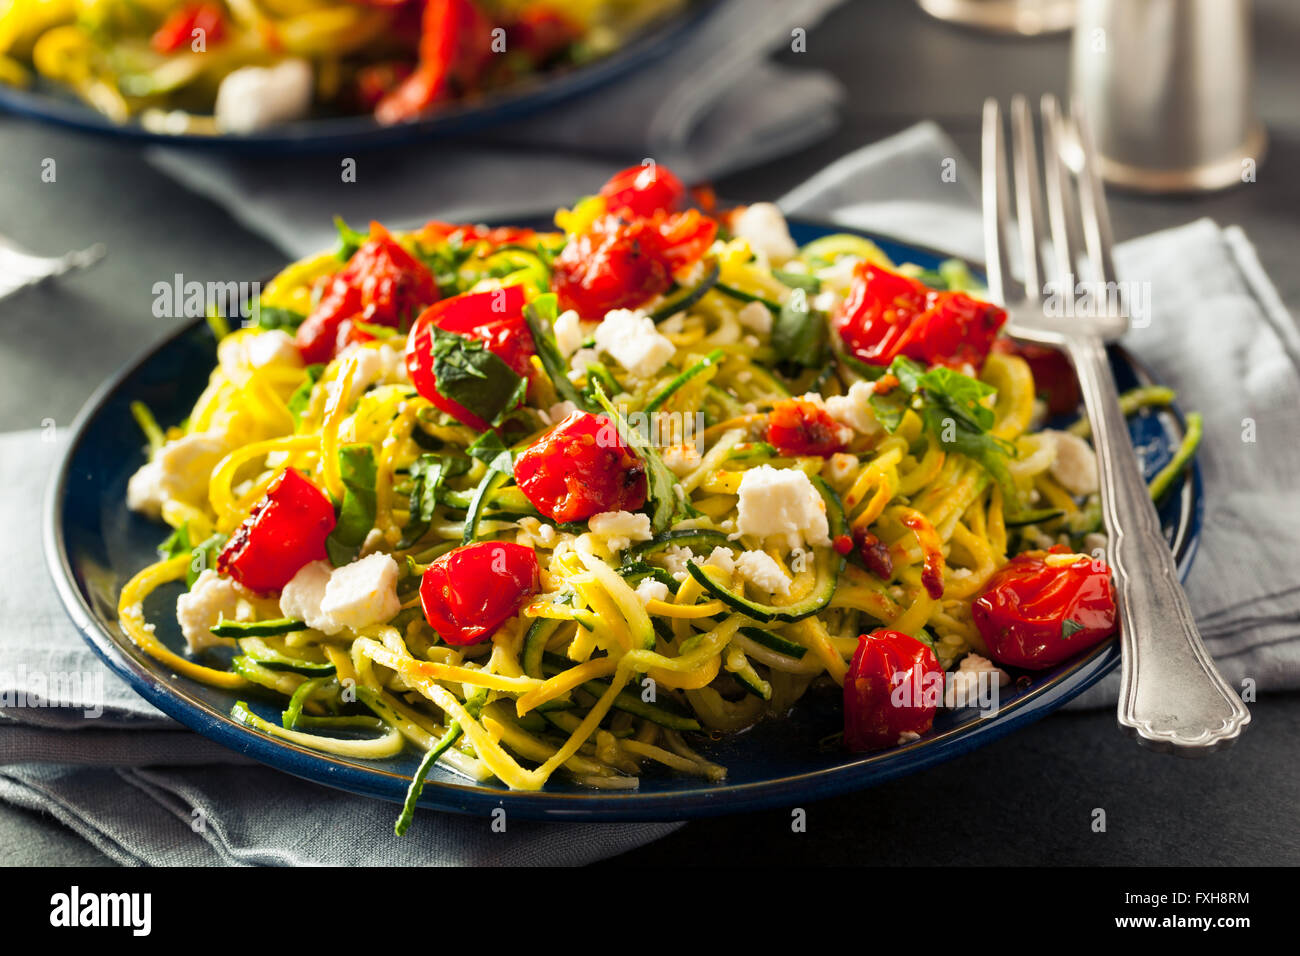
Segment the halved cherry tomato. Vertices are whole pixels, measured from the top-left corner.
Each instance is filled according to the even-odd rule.
[[[697,210],[691,209],[684,212],[671,214],[657,213],[652,219],[659,234],[660,242],[660,255],[671,271],[676,271],[701,259],[713,242],[717,233],[717,223]]]
[[[972,606],[973,620],[987,647],[990,657],[1001,664],[1033,670],[1048,668],[1112,635],[1116,625],[1116,606],[1110,568],[1088,555],[1071,555],[1063,545],[1046,552],[1032,552],[1019,555],[994,574]]]
[[[658,232],[645,219],[626,222],[615,216],[604,216],[597,220],[589,231],[571,237],[563,250],[553,263],[552,284],[562,310],[575,309],[580,315],[598,320],[612,309],[635,307],[668,290],[672,284],[670,270],[661,257]]]
[[[255,592],[266,593],[281,590],[305,564],[326,557],[325,541],[336,525],[334,506],[327,495],[294,469],[287,469],[271,482],[264,497],[257,503],[217,557],[217,570]]]
[[[976,300],[964,292],[932,290],[917,280],[891,271],[875,263],[863,261],[857,265],[848,295],[836,313],[833,324],[853,356],[872,365],[887,366],[900,355],[934,365],[980,367],[1006,317],[1006,311],[994,305]]]
[[[657,212],[670,212],[679,209],[683,204],[686,197],[686,190],[680,179],[670,170],[657,164],[649,163],[628,168],[617,173],[601,188],[599,195],[605,199],[608,211],[614,213],[626,213],[636,217],[651,217]]]
[[[192,46],[196,29],[202,31],[206,49],[221,43],[225,37],[225,23],[222,9],[216,4],[201,2],[188,4],[172,12],[152,36],[149,42],[156,52],[167,54]]]
[[[340,328],[346,320],[355,319],[365,323],[397,328],[439,297],[438,288],[430,270],[402,247],[380,223],[371,222],[369,238],[353,253],[344,269],[330,279],[316,307],[298,329],[295,340],[306,364],[328,362],[346,341],[357,341],[350,333],[340,337]]]
[[[766,439],[783,455],[792,457],[803,456],[828,456],[844,448],[843,428],[825,408],[806,398],[782,399],[774,404],[769,417]]]
[[[420,589],[421,604],[427,621],[445,643],[458,646],[475,644],[487,639],[507,620],[515,615],[526,600],[540,590],[539,565],[534,550],[512,542],[481,542],[458,548],[436,559],[423,573]]]
[[[529,245],[538,234],[533,229],[509,226],[493,227],[471,224],[454,224],[431,220],[424,225],[417,234],[420,241],[428,243],[441,243],[448,242],[463,246],[474,242],[485,241],[491,246],[512,245]]]
[[[1000,353],[1017,355],[1025,360],[1030,367],[1036,391],[1045,399],[1050,415],[1063,415],[1075,412],[1081,400],[1081,393],[1078,379],[1073,367],[1064,353],[1051,347],[1030,343],[1020,343],[1008,338],[999,338],[994,342],[992,350]]]
[[[523,313],[525,299],[523,286],[515,285],[498,290],[464,294],[436,303],[419,316],[409,334],[405,359],[411,382],[418,392],[435,406],[474,428],[485,430],[491,426],[479,416],[438,392],[434,370],[434,328],[479,340],[523,378],[530,378],[530,359],[536,350]]]
[[[923,734],[931,728],[938,704],[942,701],[944,672],[935,655],[925,644],[902,632],[881,628],[861,636],[843,684],[844,716],[844,743],[849,750],[856,752],[876,751],[900,745],[904,733]]]
[[[387,125],[414,119],[436,104],[459,92],[473,89],[492,57],[492,21],[469,0],[424,0],[418,62],[414,72],[380,102],[375,111],[376,120]]]
[[[644,464],[622,441],[613,422],[607,416],[575,411],[517,457],[514,469],[515,479],[520,489],[539,511],[557,522],[579,521],[605,511],[635,511],[644,505],[647,495],[647,479]]]

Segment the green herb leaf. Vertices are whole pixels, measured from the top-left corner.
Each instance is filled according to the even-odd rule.
[[[1071,618],[1067,618],[1063,620],[1061,630],[1061,638],[1066,639],[1085,628],[1081,622]]]
[[[347,262],[362,244],[369,240],[369,231],[363,233],[349,227],[342,217],[336,215],[333,221],[339,236],[340,245],[336,255],[340,261]]]
[[[444,480],[448,477],[464,473],[469,467],[469,459],[458,455],[423,454],[410,467],[410,476],[412,483],[409,499],[409,518],[397,547],[401,549],[409,548],[425,534],[433,519],[440,489]]]
[[[828,331],[825,313],[811,307],[808,293],[802,288],[796,288],[775,317],[771,334],[771,344],[782,362],[810,368],[818,367],[826,363],[827,335]]]
[[[773,269],[772,274],[778,281],[791,288],[799,288],[810,294],[818,294],[821,290],[821,280],[815,276],[807,274],[789,272]]]
[[[647,498],[651,508],[651,523],[654,533],[664,532],[684,510],[685,501],[676,494],[676,478],[663,462],[657,451],[639,431],[631,428],[615,408],[598,383],[594,390],[595,398],[614,424],[621,440],[645,463],[648,482]]]
[[[436,388],[441,395],[495,426],[524,401],[528,381],[518,374],[502,359],[486,347],[481,341],[439,329],[434,329],[433,353]]]
[[[290,334],[295,333],[298,328],[305,320],[306,316],[296,311],[280,307],[263,305],[259,303],[255,310],[257,318],[256,326],[264,330],[283,330]]]
[[[568,367],[558,349],[553,334],[553,326],[558,313],[557,299],[554,294],[546,294],[538,297],[524,307],[524,316],[533,339],[536,353],[560,398],[572,402],[579,407],[589,411],[594,410],[595,406],[588,397],[583,395],[568,379]]]
[[[510,450],[502,446],[490,460],[483,458],[488,464],[488,470],[474,492],[468,507],[462,534],[462,544],[469,544],[477,538],[477,530],[488,500],[491,494],[513,475],[513,456]],[[470,452],[481,458],[489,453],[492,443],[483,443],[481,439],[470,446]]]
[[[186,573],[186,585],[191,588],[202,571],[208,568],[215,568],[216,555],[228,540],[226,535],[215,533],[197,546],[192,543],[188,522],[175,530],[157,549],[161,558],[166,559],[188,554],[192,559]]]
[[[336,526],[326,540],[326,548],[330,561],[337,567],[345,565],[355,559],[374,524],[376,512],[376,498],[375,494],[376,470],[373,448],[368,443],[342,446],[338,452],[340,475],[345,489],[344,498],[340,505]]]
[[[310,403],[313,388],[327,367],[323,364],[313,364],[305,367],[306,379],[292,394],[288,400],[287,407],[294,419],[298,422]]]

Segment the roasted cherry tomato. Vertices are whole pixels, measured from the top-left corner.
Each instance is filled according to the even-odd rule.
[[[657,211],[670,212],[679,209],[686,199],[686,190],[680,179],[666,167],[651,163],[632,167],[615,174],[601,189],[599,195],[604,198],[608,211],[615,213],[628,213],[636,217],[652,217]]]
[[[667,215],[657,213],[652,219],[659,234],[660,246],[660,256],[671,271],[676,271],[701,259],[714,241],[717,233],[717,223],[693,208],[684,212]]]
[[[420,590],[421,603],[427,621],[445,643],[458,646],[475,644],[487,639],[507,620],[515,615],[526,600],[540,590],[539,566],[534,550],[512,542],[481,542],[458,548],[436,559],[423,573]]]
[[[872,365],[887,366],[900,355],[934,365],[980,367],[1007,315],[1003,309],[975,299],[963,292],[933,290],[916,280],[891,271],[879,265],[864,261],[857,265],[848,295],[835,315],[834,325],[853,356]]]
[[[904,733],[923,734],[931,728],[938,704],[942,701],[944,672],[935,655],[925,644],[902,632],[882,628],[861,636],[843,684],[844,710],[844,743],[849,750],[857,752],[881,750],[900,745]]]
[[[372,221],[369,238],[353,253],[344,269],[330,279],[318,303],[296,332],[296,343],[306,363],[327,363],[345,342],[359,340],[347,332],[340,337],[340,327],[348,320],[396,328],[416,315],[426,306],[438,300],[439,292],[431,272],[400,245],[381,224]]]
[[[1087,555],[1069,554],[1062,545],[1047,552],[1031,552],[1016,557],[994,574],[972,606],[973,618],[992,659],[1001,664],[1032,670],[1046,669],[1099,642],[1115,632],[1116,606],[1110,568]]]
[[[257,503],[217,557],[217,570],[255,592],[266,593],[281,590],[305,564],[326,557],[325,543],[336,522],[334,506],[326,494],[295,470],[287,469],[271,482],[264,497]]]
[[[530,377],[530,358],[534,353],[533,341],[522,312],[525,303],[523,286],[515,285],[498,290],[464,294],[436,303],[419,316],[409,334],[405,360],[411,381],[418,392],[435,406],[474,428],[485,431],[491,424],[438,391],[434,367],[434,328],[479,340],[523,378]]]
[[[1076,373],[1065,354],[1057,349],[1032,343],[1020,343],[1008,338],[999,338],[994,342],[992,351],[1020,356],[1029,365],[1037,392],[1046,401],[1050,415],[1063,415],[1076,412],[1081,399],[1081,392]]]
[[[606,216],[597,220],[590,231],[573,236],[553,263],[552,284],[562,310],[573,309],[586,318],[601,319],[608,310],[635,307],[668,290],[672,284],[670,271],[660,254],[660,242],[657,230],[646,220],[624,221],[614,216]]]
[[[492,45],[494,24],[469,0],[424,0],[417,66],[414,72],[380,102],[375,111],[376,120],[384,124],[392,124],[414,119],[432,107],[456,93],[474,89],[493,55]]]
[[[806,398],[783,399],[775,403],[770,413],[766,439],[780,454],[791,457],[804,456],[828,456],[844,448],[843,428],[825,408]]]
[[[647,495],[647,479],[644,464],[622,441],[613,422],[607,416],[574,411],[516,458],[514,473],[519,488],[540,512],[558,522],[580,521],[605,511],[635,511],[644,505]]]
[[[222,42],[225,36],[225,23],[222,9],[216,4],[202,2],[188,4],[172,12],[152,36],[150,42],[155,51],[165,54],[191,48],[196,32],[201,30],[206,50]]]
[[[431,220],[422,227],[418,234],[419,240],[429,243],[450,243],[462,246],[477,242],[485,242],[494,247],[505,245],[530,245],[538,234],[532,229],[510,226],[494,227],[466,224],[454,224]]]

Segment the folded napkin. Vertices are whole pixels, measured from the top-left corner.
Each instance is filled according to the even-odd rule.
[[[391,837],[392,807],[319,787],[244,761],[169,722],[104,670],[68,622],[28,543],[39,538],[34,502],[58,448],[35,432],[0,436],[0,522],[10,531],[0,551],[0,798],[53,813],[115,859],[125,863],[578,863],[620,852],[667,833],[673,825],[590,825],[509,823],[507,835],[493,835],[482,821],[422,811],[404,839]],[[1300,493],[1300,338],[1243,234],[1203,221],[1124,244],[1116,252],[1123,275],[1153,282],[1152,323],[1129,336],[1130,346],[1207,421],[1201,456],[1207,506],[1202,541],[1187,589],[1208,643],[1231,683],[1253,677],[1262,691],[1300,686],[1300,587],[1288,570],[1289,549],[1300,539],[1300,518],[1292,505]],[[925,124],[845,158],[783,200],[788,208],[979,256],[980,233],[971,190],[975,174],[937,127]],[[102,676],[103,715],[87,719],[85,705],[39,708],[13,706],[27,676],[44,672]],[[936,189],[939,162],[954,157],[959,181]],[[1088,695],[1097,704],[1115,701],[1115,690],[1104,685]],[[1257,442],[1242,442],[1244,419],[1254,419]]]
[[[617,169],[652,157],[689,181],[702,181],[791,152],[831,131],[843,90],[825,73],[773,64],[766,57],[777,48],[791,49],[794,29],[809,30],[841,0],[726,0],[710,12],[661,59],[592,93],[468,139],[442,140],[365,154],[242,158],[199,154],[193,150],[157,149],[148,154],[155,166],[226,208],[241,222],[296,258],[333,245],[332,214],[359,225],[376,218],[391,227],[412,227],[433,215],[448,220],[484,219],[530,209],[547,215],[591,190]],[[355,182],[343,182],[340,165],[349,157],[356,162]]]

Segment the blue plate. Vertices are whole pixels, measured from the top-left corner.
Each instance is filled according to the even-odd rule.
[[[135,119],[118,124],[86,104],[58,84],[39,78],[30,90],[0,84],[0,109],[67,127],[135,141],[265,155],[323,151],[347,147],[381,148],[465,134],[523,117],[609,83],[664,56],[717,5],[718,0],[692,0],[682,10],[653,25],[610,54],[583,66],[543,73],[485,97],[444,109],[424,119],[385,127],[368,116],[348,116],[302,120],[247,134],[170,134],[148,130]]]
[[[48,493],[45,548],[50,570],[69,613],[92,647],[116,673],[162,711],[217,742],[294,775],[348,791],[401,803],[419,757],[413,750],[384,761],[368,762],[323,755],[256,732],[228,717],[235,695],[176,676],[136,648],[116,624],[117,596],[124,582],[153,559],[166,528],[127,511],[124,504],[127,479],[144,462],[141,437],[128,407],[132,400],[144,401],[164,424],[178,422],[188,414],[215,363],[215,342],[206,324],[199,320],[180,329],[101,388],[81,414]],[[971,709],[940,713],[932,732],[904,747],[871,756],[851,755],[819,744],[840,727],[839,694],[806,697],[786,720],[767,719],[746,733],[716,740],[700,738],[699,750],[729,769],[722,785],[653,771],[643,776],[639,791],[591,791],[555,778],[543,793],[513,792],[499,785],[476,785],[439,768],[424,790],[421,806],[482,815],[501,805],[512,815],[577,820],[661,820],[739,812],[776,805],[789,806],[869,786],[921,769],[981,746],[1049,713],[1096,682],[1119,662],[1118,643],[1113,639],[1048,672],[1022,676],[1003,691],[998,712],[984,719]],[[1194,464],[1162,502],[1159,514],[1181,572],[1185,575],[1196,548],[1203,506],[1200,473]],[[1178,411],[1144,411],[1130,420],[1131,433],[1149,476],[1168,462],[1183,431]],[[157,591],[145,608],[161,639],[174,649],[185,648],[173,615],[178,584]],[[868,234],[893,260],[934,268],[943,255]],[[1111,364],[1121,390],[1150,382],[1150,377],[1124,350],[1111,348]],[[842,229],[795,221],[791,232],[799,243]],[[251,698],[255,711],[278,723],[281,703]]]

